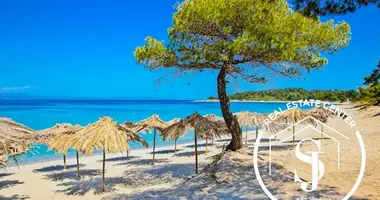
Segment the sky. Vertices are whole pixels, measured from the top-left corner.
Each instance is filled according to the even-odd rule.
[[[133,54],[136,47],[144,44],[145,36],[152,36],[162,40],[167,40],[167,30],[172,24],[172,15],[175,11],[174,6],[178,0],[123,1],[85,0],[78,1],[70,0],[61,1],[41,0],[27,1],[1,0],[0,5],[0,93],[18,93],[44,97],[77,98],[114,98],[137,99],[203,99],[217,94],[216,87],[216,72],[206,72],[190,73],[180,76],[168,76],[169,71],[165,70],[155,71],[150,71],[137,64]],[[371,6],[343,16],[323,18],[323,20],[332,19],[338,22],[345,21],[351,25],[352,39],[346,48],[333,55],[327,55],[329,62],[323,70],[315,71],[308,74],[299,79],[293,79],[274,77],[267,83],[262,85],[249,83],[239,80],[228,85],[228,92],[232,93],[253,90],[270,89],[292,87],[299,87],[307,89],[355,89],[362,84],[363,78],[374,70],[380,57],[380,9]]]

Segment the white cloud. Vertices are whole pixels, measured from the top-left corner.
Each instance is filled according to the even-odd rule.
[[[6,93],[9,92],[21,92],[32,88],[32,86],[21,86],[19,87],[2,87],[0,88],[0,92]]]

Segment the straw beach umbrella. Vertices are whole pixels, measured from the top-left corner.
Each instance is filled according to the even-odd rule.
[[[209,114],[202,116],[211,121],[222,123],[224,123],[224,119],[221,117],[217,116],[214,114]],[[214,144],[214,137],[212,137],[211,140],[212,140],[212,144]],[[206,142],[207,144],[207,141]]]
[[[320,106],[318,107],[316,107],[308,111],[309,115],[310,115],[315,118],[322,122],[322,123],[326,123],[327,122],[329,118],[331,118],[335,117],[335,114],[329,110],[324,108]],[[321,128],[321,132],[325,131],[323,129],[323,124],[320,124]],[[323,134],[321,133],[321,139],[323,139]]]
[[[296,109],[291,109],[287,110],[278,117],[276,121],[279,122],[291,123],[292,125],[293,141],[293,145],[295,148],[295,128],[294,124],[301,120],[305,120],[301,123],[306,124],[312,124],[316,126],[317,125],[316,121],[311,118],[307,118],[308,116],[312,116],[310,114],[310,112],[298,109],[299,108],[294,108]]]
[[[192,129],[194,129],[194,133],[195,155],[195,172],[198,173],[198,149],[197,138],[198,136],[204,139],[213,137],[219,137],[223,134],[228,131],[227,127],[222,123],[216,122],[211,121],[202,116],[197,113],[195,113],[181,120],[180,121],[169,126],[162,131],[163,140],[171,139],[175,140],[182,136],[188,132]]]
[[[105,176],[105,159],[106,153],[120,153],[129,151],[129,146],[127,142],[130,138],[130,135],[134,134],[133,132],[119,125],[109,117],[102,117],[97,121],[93,123],[88,125],[82,129],[77,132],[73,137],[72,142],[72,146],[79,151],[83,152],[87,155],[91,154],[96,149],[103,149],[103,161],[102,180],[102,184],[101,191],[104,192],[105,190],[104,184]]]
[[[70,124],[65,123],[63,124],[57,124],[54,126],[50,128],[39,131],[44,134],[51,135],[55,135],[55,137],[50,140],[47,144],[48,148],[54,150],[58,153],[59,153],[63,154],[64,162],[64,169],[66,169],[66,155],[68,150],[71,146],[71,141],[75,133],[82,129],[81,125],[76,125],[74,126]],[[78,179],[80,177],[79,170],[79,154],[78,150],[76,150],[77,172]]]
[[[56,124],[55,126],[45,129],[41,130],[37,132],[38,134],[36,138],[36,142],[44,144],[46,145],[51,149],[63,154],[64,168],[65,170],[66,168],[66,154],[69,147],[67,144],[67,146],[65,145],[63,149],[57,149],[54,147],[50,145],[54,138],[61,135],[65,136],[67,135],[65,134],[70,135],[82,128],[78,125],[73,126],[73,125],[67,123],[64,123],[60,124]],[[53,144],[59,145],[61,141],[62,142],[65,142],[65,140],[61,140],[59,136],[57,141],[56,139]],[[62,148],[64,146],[57,146],[58,148]],[[78,164],[77,162],[78,166],[79,168],[79,162]],[[77,155],[78,156],[78,152]]]
[[[28,127],[18,123],[8,118],[0,117],[0,154],[1,160],[0,158],[1,165],[5,166],[7,162],[8,156],[13,156],[15,159],[15,156],[20,155],[24,153],[28,150],[29,146],[33,144],[36,135],[35,131]]]
[[[242,111],[240,112],[234,114],[234,115],[237,119],[240,125],[242,130],[243,130],[243,126],[247,127],[246,128],[245,145],[247,145],[248,130],[248,126],[250,126],[254,125],[255,115],[256,114],[246,111]]]
[[[173,119],[166,122],[167,126],[165,127],[168,127],[175,123],[179,122],[181,119],[179,118],[173,118]],[[179,138],[174,138],[175,145],[174,148],[174,152],[178,151],[177,150],[177,139]]]
[[[143,126],[136,126],[134,123],[130,122],[125,122],[121,124],[120,125],[120,126],[133,132],[135,134],[130,134],[129,137],[130,137],[128,141],[137,142],[141,143],[144,147],[148,148],[148,144],[143,138],[136,134],[142,131],[147,130],[147,128]],[[129,156],[129,151],[127,151],[127,159]]]
[[[135,126],[139,127],[143,127],[148,129],[152,128],[153,130],[154,137],[153,142],[153,153],[152,151],[153,157],[153,164],[154,166],[155,156],[155,149],[157,133],[158,130],[160,134],[164,128],[168,126],[167,125],[163,120],[161,120],[157,114],[154,114],[148,118],[135,123]]]

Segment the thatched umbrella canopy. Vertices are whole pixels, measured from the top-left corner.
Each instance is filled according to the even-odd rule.
[[[258,136],[258,130],[260,127],[269,132],[277,132],[284,128],[284,125],[277,122],[273,122],[269,124],[265,123],[264,122],[264,121],[267,116],[267,115],[259,113],[253,112],[243,111],[235,114],[236,117],[240,125],[245,126],[246,126],[246,130],[245,143],[247,146],[248,130],[248,126],[255,126],[256,128],[256,139]]]
[[[310,112],[296,108],[294,109],[286,110],[285,112],[280,115],[279,116],[276,120],[276,122],[290,123],[294,126],[292,126],[293,138],[293,145],[295,148],[295,127],[293,124],[298,122],[302,120],[302,124],[312,124],[316,126],[317,124],[317,122],[311,118],[307,118],[308,116],[312,116],[310,114]]]
[[[98,121],[88,125],[73,135],[72,142],[72,147],[88,155],[92,153],[95,149],[103,149],[103,160],[102,191],[104,192],[105,166],[105,157],[106,153],[118,153],[127,152],[129,149],[128,141],[134,133],[128,129],[125,128],[119,125],[109,117],[101,117]]]
[[[174,118],[166,122],[166,126],[167,124],[166,128],[180,121],[182,119],[178,118]],[[174,150],[176,153],[177,149],[177,141],[178,137],[174,138],[170,138],[175,141]],[[168,139],[166,138],[162,140],[166,141]]]
[[[202,116],[211,121],[218,122],[224,122],[224,119],[223,118],[218,116],[214,114],[209,114]]]
[[[66,155],[68,150],[71,146],[71,140],[73,135],[82,128],[79,124],[74,126],[70,124],[66,123],[62,123],[64,124],[56,124],[55,126],[39,131],[40,141],[45,143],[49,148],[50,149],[54,150],[58,153],[59,153],[63,154],[64,164],[64,169],[66,169]],[[79,178],[79,172],[79,153],[77,149],[76,153],[77,165],[77,172]]]
[[[334,113],[329,110],[324,108],[320,106],[318,107],[316,107],[308,111],[309,114],[313,117],[317,119],[323,123],[326,123],[330,117],[331,118],[332,118],[336,116]],[[324,132],[323,131],[323,124],[320,124],[321,128],[321,132]],[[321,139],[323,139],[323,134],[321,133]]]
[[[196,173],[198,173],[198,167],[197,138],[198,136],[206,140],[206,151],[207,149],[207,139],[214,137],[219,137],[229,131],[225,124],[208,120],[197,113],[195,113],[181,120],[180,121],[169,126],[162,131],[163,140],[171,139],[175,140],[182,136],[188,132],[192,129],[194,129],[195,156],[196,168]]]
[[[163,129],[167,127],[167,124],[162,120],[161,120],[157,114],[154,114],[148,118],[135,123],[135,126],[139,127],[143,127],[145,129],[149,129],[153,128],[154,139],[153,140],[153,152],[152,150],[153,158],[152,162],[154,166],[155,156],[155,152],[156,140],[157,130],[161,133]]]
[[[0,157],[1,157],[0,161],[1,165],[5,166],[6,162],[7,162],[8,156],[15,156],[20,155],[26,152],[31,144],[33,144],[36,135],[35,131],[28,127],[18,123],[8,118],[0,117]]]

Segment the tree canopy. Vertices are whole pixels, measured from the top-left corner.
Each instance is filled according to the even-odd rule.
[[[169,28],[168,33],[169,40],[166,42],[158,40],[152,37],[147,37],[145,45],[136,48],[134,54],[138,63],[152,70],[167,68],[176,68],[180,73],[192,70],[198,71],[207,70],[218,70],[217,87],[223,117],[233,139],[226,149],[231,150],[237,150],[242,147],[241,130],[238,122],[231,111],[226,90],[226,77],[241,78],[252,83],[265,83],[272,74],[277,74],[288,77],[299,76],[305,71],[322,68],[328,61],[320,53],[333,53],[346,46],[350,39],[350,26],[344,22],[335,24],[332,20],[325,22],[307,17],[291,9],[285,0],[270,1],[254,0],[186,0],[177,6],[177,11],[173,16],[173,27]]]
[[[359,87],[359,101],[364,102],[370,105],[380,105],[380,82],[379,84],[380,78],[380,59],[377,66],[377,67],[370,75],[364,78],[364,82],[363,84],[367,87]]]
[[[295,10],[296,10],[302,13],[307,16],[311,16],[316,17],[316,16],[335,15],[341,15],[354,12],[359,8],[373,4],[378,6],[380,9],[380,0],[343,0],[345,1],[339,0],[295,0]]]
[[[285,76],[301,75],[302,70],[320,69],[327,63],[327,59],[321,56],[321,52],[333,53],[347,45],[350,39],[350,29],[348,24],[344,22],[336,24],[331,20],[324,22],[317,20],[311,19],[291,10],[286,1],[236,0],[187,0],[178,6],[177,11],[173,16],[173,27],[168,29],[169,42],[159,41],[152,37],[147,37],[145,46],[137,47],[134,53],[138,62],[150,69],[168,68],[172,67],[177,69],[181,72],[188,70],[219,69],[224,65],[230,65],[228,73],[238,75],[251,82],[265,82],[268,76],[267,72],[278,73]],[[247,74],[253,69],[254,73]]]

